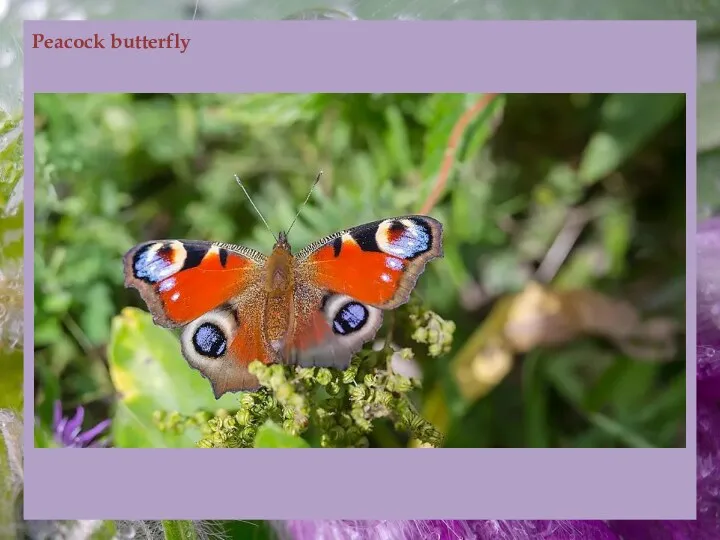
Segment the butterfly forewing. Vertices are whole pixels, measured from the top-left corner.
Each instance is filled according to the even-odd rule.
[[[153,315],[156,324],[167,327],[183,326],[236,296],[255,283],[261,274],[265,256],[252,250],[228,244],[181,240],[161,240],[142,243],[131,249],[124,257],[125,275],[125,286],[137,289]]]

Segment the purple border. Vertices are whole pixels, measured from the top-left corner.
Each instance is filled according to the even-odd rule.
[[[33,97],[36,92],[558,92],[678,92],[687,93],[687,274],[695,276],[695,227],[696,23],[692,21],[617,21],[287,22],[130,22],[48,22],[25,22],[25,200],[33,201]],[[696,519],[696,451],[695,362],[687,362],[687,447],[678,449],[343,449],[253,450],[149,449],[35,449],[33,441],[33,264],[33,204],[25,211],[25,518],[30,519],[111,518],[120,519],[221,518],[234,519],[363,518],[384,519],[431,518],[549,519]],[[31,49],[33,32],[65,36],[93,34],[159,35],[178,31],[192,40],[187,51],[54,50]],[[687,282],[688,359],[695,358],[695,278]]]

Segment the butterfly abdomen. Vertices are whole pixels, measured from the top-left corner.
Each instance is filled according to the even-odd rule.
[[[280,347],[289,330],[291,323],[291,312],[293,308],[293,293],[295,286],[295,279],[292,253],[284,246],[276,246],[268,259],[265,270],[264,283],[264,289],[266,296],[264,319],[264,334],[270,346],[272,353],[279,354]]]

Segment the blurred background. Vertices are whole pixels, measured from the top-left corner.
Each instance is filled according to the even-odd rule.
[[[141,421],[151,433],[153,410],[237,409],[237,397],[224,396],[221,403],[185,397],[183,378],[195,375],[177,355],[152,370],[113,353],[124,306],[145,308],[134,291],[123,289],[121,256],[136,242],[156,238],[188,238],[241,243],[268,253],[273,241],[233,179],[238,173],[274,231],[288,226],[319,169],[325,174],[293,230],[291,241],[296,249],[334,231],[378,218],[424,211],[444,222],[445,258],[429,264],[416,289],[426,306],[456,325],[451,351],[436,359],[416,353],[413,368],[422,373],[423,389],[413,397],[420,413],[446,436],[446,446],[493,447],[664,447],[685,445],[685,120],[683,95],[489,95],[437,94],[267,95],[46,94],[35,96],[35,318],[36,402],[41,446],[53,431],[53,403],[60,401],[66,414],[83,405],[88,426],[111,417],[118,444],[129,444],[122,425]],[[142,387],[147,403],[124,402],[127,379],[157,381]],[[131,445],[188,446],[198,438],[154,440],[151,435]],[[371,446],[386,446],[385,438],[370,439]]]

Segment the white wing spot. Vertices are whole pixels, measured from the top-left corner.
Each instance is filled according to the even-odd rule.
[[[392,270],[402,270],[403,266],[403,264],[401,260],[395,257],[389,257],[386,257],[386,267]]]

